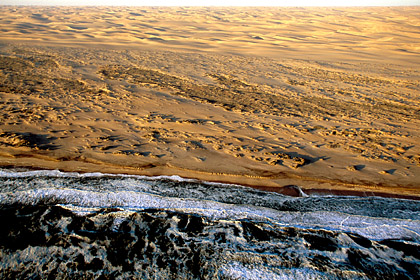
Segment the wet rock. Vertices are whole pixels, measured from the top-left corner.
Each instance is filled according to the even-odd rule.
[[[380,244],[382,244],[394,249],[394,250],[403,252],[405,256],[411,256],[420,259],[420,245],[409,241],[399,240],[389,239],[387,239],[380,242]]]
[[[243,221],[242,224],[244,230],[244,234],[245,238],[249,241],[253,240],[262,241],[270,241],[270,237],[269,232],[268,232],[262,229],[257,225],[256,224],[251,222]]]
[[[336,234],[326,231],[321,231],[317,232],[311,232],[310,234],[306,234],[304,235],[304,239],[310,244],[310,248],[316,250],[325,251],[329,251],[333,252],[337,250],[338,248]]]
[[[284,227],[274,224],[248,220],[213,219],[195,214],[155,209],[148,209],[124,213],[119,209],[104,209],[82,216],[60,206],[15,204],[0,207],[0,217],[6,226],[0,228],[0,253],[2,257],[2,268],[0,272],[0,278],[5,279],[39,278],[46,279],[66,278],[93,279],[137,278],[148,279],[224,279],[224,267],[236,267],[279,274],[285,269],[318,273],[326,279],[349,278],[389,279],[414,279],[418,274],[418,243],[406,240],[385,240],[378,242],[350,233],[340,233],[319,229],[305,229],[294,227]]]
[[[363,247],[368,248],[372,247],[372,241],[362,236],[355,234],[351,233],[347,233],[348,236],[355,242],[359,245]]]
[[[409,275],[408,275],[395,264],[387,262],[380,258],[375,257],[372,253],[365,253],[360,250],[355,249],[351,248],[353,249],[348,250],[348,259],[351,265],[357,269],[362,271],[372,279],[410,279]],[[371,272],[374,271],[374,273]]]

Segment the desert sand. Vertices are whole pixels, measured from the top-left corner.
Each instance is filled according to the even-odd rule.
[[[420,7],[366,8],[192,8],[90,7],[23,7],[1,6],[0,11],[0,166],[57,169],[65,171],[118,173],[152,175],[175,175],[203,180],[235,183],[284,192],[292,189],[287,185],[296,185],[308,192],[315,190],[331,192],[420,196]]]

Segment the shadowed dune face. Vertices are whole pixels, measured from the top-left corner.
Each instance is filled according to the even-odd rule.
[[[395,62],[404,60],[408,63],[419,64],[420,44],[412,39],[419,36],[420,11],[418,7],[382,8],[234,8],[174,8],[98,7],[9,7],[5,6],[0,8],[0,40],[16,40],[69,45],[97,45],[130,48],[142,47],[202,51],[215,51],[227,54],[248,54],[269,56],[279,58],[288,57],[310,59],[381,61]]]

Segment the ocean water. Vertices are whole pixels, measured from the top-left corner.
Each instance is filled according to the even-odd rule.
[[[47,170],[33,171],[0,169],[0,216],[3,224],[0,228],[0,279],[34,278],[81,279],[319,279],[420,279],[420,201],[377,197],[319,196],[290,197],[236,185],[205,182],[172,176],[152,177],[95,173],[81,174]]]

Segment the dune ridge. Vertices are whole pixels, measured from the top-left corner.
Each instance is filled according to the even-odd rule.
[[[163,48],[169,50],[216,52],[227,54],[265,55],[275,58],[293,58],[350,61],[401,62],[419,65],[420,43],[413,39],[419,36],[418,28],[420,20],[418,7],[311,8],[217,7],[39,7],[25,7],[3,6],[0,9],[1,40],[67,45],[91,45],[124,48]]]

